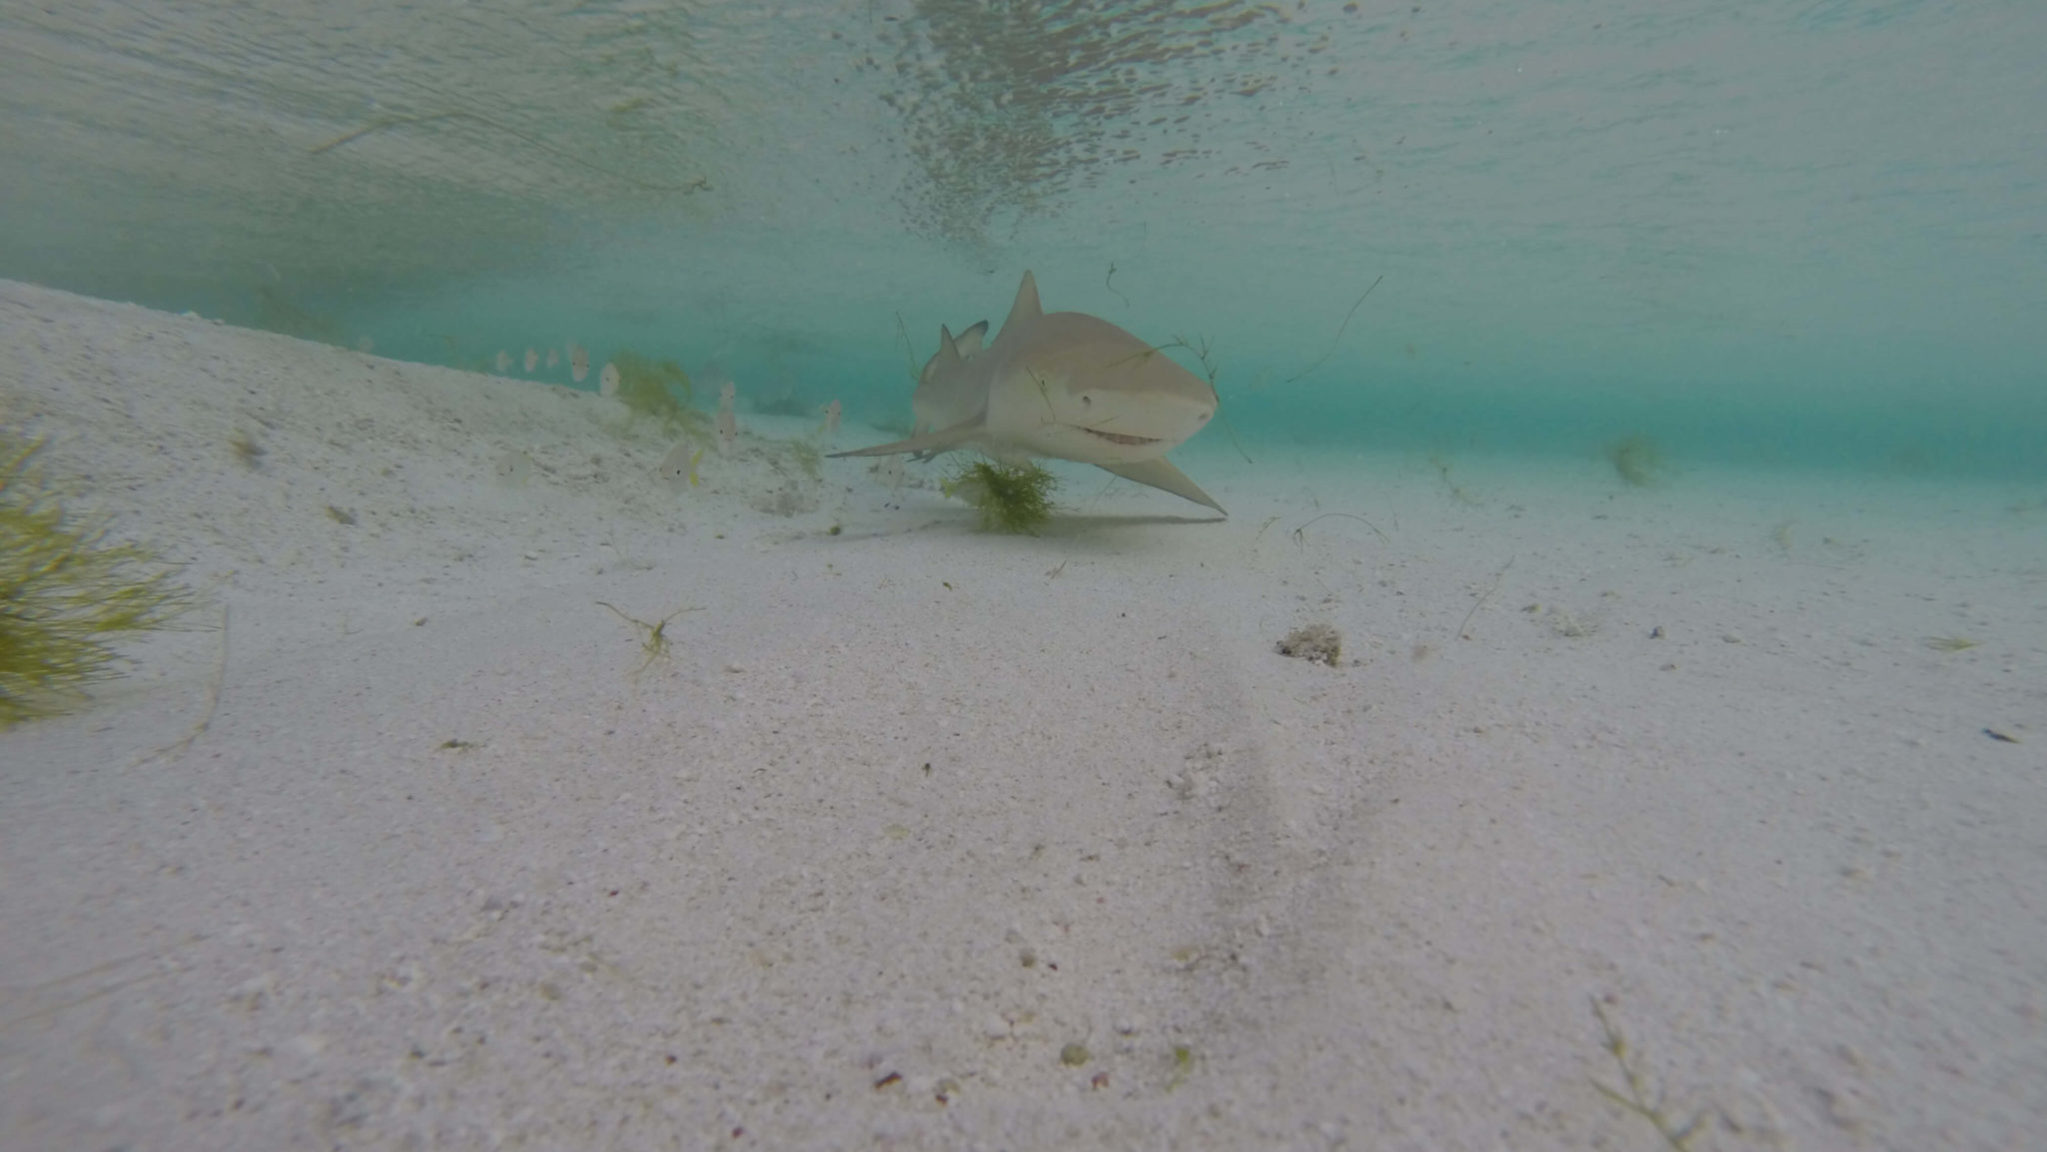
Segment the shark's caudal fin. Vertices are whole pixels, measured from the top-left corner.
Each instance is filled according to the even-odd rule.
[[[1211,508],[1227,517],[1226,510],[1165,458],[1159,458],[1133,463],[1101,464],[1097,465],[1122,478],[1159,489]]]
[[[829,454],[832,458],[911,454],[932,455],[961,447],[983,428],[984,420],[978,416],[943,430],[918,434],[906,439],[873,447]]]

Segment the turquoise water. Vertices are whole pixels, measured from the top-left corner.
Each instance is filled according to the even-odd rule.
[[[1247,441],[1585,455],[1641,435],[1673,462],[1801,465],[2047,480],[2047,68],[2047,7],[2034,3],[1440,3],[688,4],[651,1],[134,3],[0,7],[0,275],[434,363],[494,369],[496,354],[587,346],[595,364],[625,348],[737,383],[744,402],[815,406],[840,397],[853,419],[903,420],[913,366],[932,352],[938,327],[1002,317],[1022,270],[1034,270],[1049,308],[1093,311],[1152,341],[1207,344],[1230,431]],[[532,378],[570,385],[568,364],[542,361]]]

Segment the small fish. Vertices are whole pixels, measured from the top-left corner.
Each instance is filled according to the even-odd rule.
[[[716,426],[719,437],[722,454],[730,454],[736,444],[737,430],[735,408],[736,386],[728,381],[720,390],[719,406],[716,419]]]
[[[581,346],[571,342],[569,346],[572,378],[574,382],[581,383],[587,378],[589,370],[589,359],[587,350]]]
[[[838,430],[842,414],[842,404],[836,398],[823,408],[824,422],[819,434],[819,444],[822,449],[829,450]]]
[[[535,371],[539,361],[539,353],[534,349],[530,347],[525,351],[524,360],[524,366],[526,373],[530,374]]]
[[[658,473],[663,482],[673,491],[680,492],[689,487],[700,486],[698,467],[705,450],[701,445],[693,449],[687,440],[676,444],[658,465]]]
[[[599,394],[608,398],[616,397],[619,391],[621,380],[620,372],[614,363],[606,362],[600,372],[599,381]]]
[[[510,354],[506,350],[498,350],[495,359],[495,366],[499,373],[509,372],[512,362]]]
[[[546,351],[545,362],[546,366],[551,369],[557,367],[560,361],[559,352],[557,348],[551,347]]]

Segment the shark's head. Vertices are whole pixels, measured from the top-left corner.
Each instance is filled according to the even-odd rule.
[[[1173,361],[1169,356],[1095,317],[1063,312],[1043,318],[1052,338],[1039,353],[1024,357],[1011,371],[1023,374],[1023,381],[1005,393],[1021,410],[992,416],[1013,429],[1029,429],[1024,437],[1039,454],[1092,463],[1124,463],[1156,459],[1207,426],[1219,406],[1214,387]]]

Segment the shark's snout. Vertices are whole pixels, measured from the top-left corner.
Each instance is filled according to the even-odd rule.
[[[1086,434],[1088,440],[1127,451],[1148,449],[1159,454],[1183,442],[1206,425],[1216,412],[1214,403],[1152,392],[1143,393],[1087,390],[1074,395],[1078,402],[1062,422]]]

